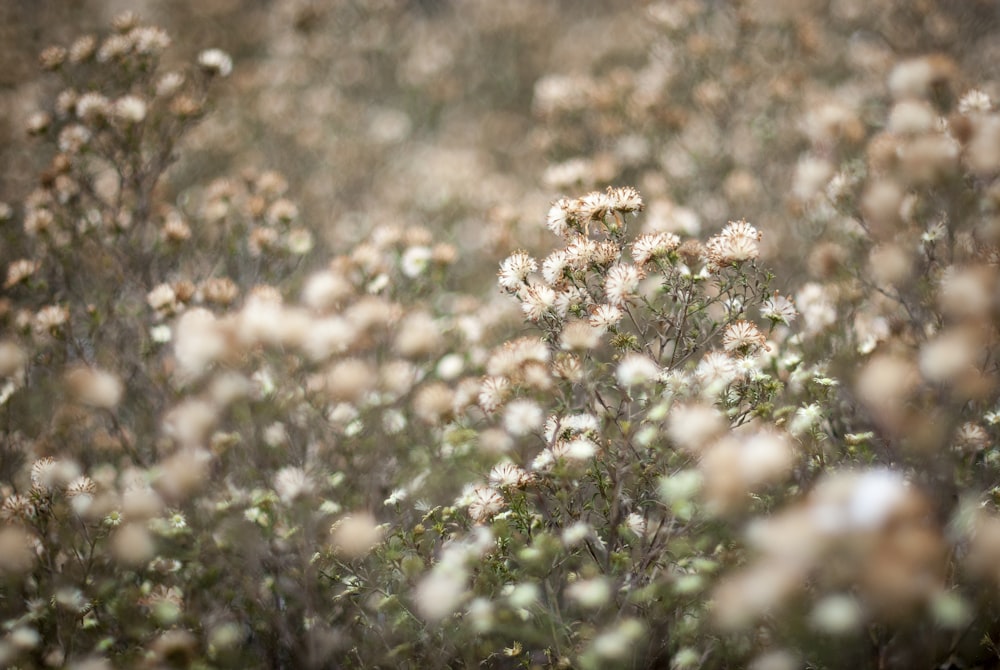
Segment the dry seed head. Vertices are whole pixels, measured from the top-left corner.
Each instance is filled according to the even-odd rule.
[[[287,466],[277,471],[273,478],[273,485],[276,492],[283,503],[289,504],[300,498],[311,496],[316,488],[315,482],[301,467]]]
[[[414,396],[412,403],[413,412],[419,419],[429,425],[441,425],[453,415],[455,407],[455,392],[447,385],[440,382],[435,382],[421,386]]]
[[[232,72],[233,65],[232,58],[225,52],[219,49],[210,49],[201,52],[198,56],[197,63],[208,74],[226,77]]]
[[[6,280],[3,288],[8,289],[26,280],[32,276],[40,269],[41,265],[40,261],[35,261],[27,259],[20,259],[13,261],[8,267]]]
[[[78,38],[71,44],[68,54],[70,63],[79,64],[91,58],[97,50],[97,40],[95,36],[91,35],[85,35]]]
[[[110,538],[111,551],[116,560],[130,567],[138,567],[145,564],[154,556],[156,549],[155,542],[145,525],[137,522],[131,522],[118,527]]]
[[[952,59],[942,54],[933,54],[904,61],[895,66],[889,76],[888,86],[893,96],[896,100],[911,98],[930,98],[936,90],[941,87],[950,86],[958,74],[958,68]]]
[[[0,529],[0,574],[7,576],[15,576],[27,573],[35,563],[35,546],[38,540],[26,530],[18,526],[6,526]]]
[[[225,307],[233,303],[239,295],[239,288],[232,280],[227,277],[214,277],[208,279],[203,282],[200,288],[201,294],[206,302]]]
[[[728,325],[725,329],[723,335],[723,346],[726,352],[752,353],[765,346],[766,338],[754,324],[746,320],[740,320]]]
[[[685,451],[696,453],[702,449],[707,443],[724,433],[729,427],[729,423],[717,409],[707,404],[675,405],[670,412],[667,423],[667,434],[671,441]]]
[[[384,532],[381,526],[379,526],[374,516],[367,512],[356,512],[342,518],[333,524],[330,530],[331,536],[331,548],[337,553],[352,559],[365,556],[377,545],[381,542]]]

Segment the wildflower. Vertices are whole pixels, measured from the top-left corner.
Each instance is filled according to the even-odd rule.
[[[48,113],[41,111],[36,111],[29,115],[25,125],[25,129],[28,134],[32,136],[40,135],[46,132],[52,125],[52,118]]]
[[[602,658],[616,660],[628,659],[633,652],[636,642],[643,636],[644,626],[638,619],[626,618],[613,627],[603,632],[594,639],[592,646],[593,651]]]
[[[617,306],[610,304],[602,304],[592,308],[589,319],[590,326],[603,331],[615,325],[624,317],[624,312]]]
[[[19,259],[8,265],[6,281],[3,288],[8,289],[28,279],[38,271],[41,265],[40,261],[34,261],[27,259]]]
[[[485,378],[482,382],[478,399],[478,403],[485,412],[490,413],[496,410],[504,401],[509,390],[510,383],[507,378],[499,376],[491,376]]]
[[[671,441],[686,451],[695,452],[701,449],[707,442],[720,435],[728,428],[728,423],[725,418],[718,410],[711,406],[702,404],[686,404],[673,407],[668,418],[667,427],[667,434]]]
[[[557,442],[552,449],[553,455],[557,458],[562,458],[574,461],[586,461],[594,457],[597,453],[599,449],[597,444],[592,440],[584,436],[579,436],[570,440]]]
[[[966,115],[976,113],[986,114],[992,110],[992,102],[988,94],[980,89],[969,89],[960,99],[958,105],[959,112]]]
[[[165,283],[161,283],[149,292],[146,297],[147,303],[161,317],[171,314],[177,307],[177,297],[173,288],[170,284]]]
[[[724,266],[749,260],[756,259],[759,255],[759,242],[761,238],[761,234],[754,226],[743,220],[728,223],[721,233],[710,238],[706,246],[706,250],[709,260],[717,266]]]
[[[542,409],[537,403],[529,400],[515,400],[507,405],[504,416],[504,427],[512,436],[523,436],[542,428],[544,417]]]
[[[201,294],[207,302],[223,306],[228,306],[238,297],[239,289],[235,283],[227,277],[213,277],[204,281],[201,286]]]
[[[93,479],[85,475],[81,475],[70,481],[66,488],[66,496],[71,499],[84,496],[93,496],[97,491],[97,486]]]
[[[289,231],[286,240],[286,247],[289,253],[298,256],[303,256],[309,253],[313,249],[314,241],[312,233],[308,230],[304,228],[295,228]]]
[[[178,214],[174,212],[166,218],[161,229],[162,238],[166,241],[172,243],[178,243],[187,241],[191,238],[192,232],[190,227]]]
[[[674,251],[680,246],[680,239],[676,234],[667,232],[657,232],[653,233],[645,233],[637,237],[631,245],[631,254],[634,262],[641,267],[654,260],[661,258]]]
[[[563,530],[561,537],[564,544],[568,547],[573,547],[578,545],[584,540],[592,534],[593,530],[590,525],[582,521],[577,521]]]
[[[616,373],[617,380],[624,388],[648,383],[657,379],[661,373],[658,365],[650,358],[642,354],[632,353],[626,356],[619,362]]]
[[[767,299],[761,304],[760,311],[762,317],[768,320],[773,324],[780,324],[788,325],[794,320],[798,313],[793,302],[785,296],[779,295],[777,290],[772,297]]]
[[[412,279],[424,274],[432,259],[432,251],[430,247],[419,245],[415,245],[407,248],[403,253],[400,260],[400,269],[405,276]]]
[[[643,210],[644,205],[641,196],[634,187],[626,186],[627,187],[607,188],[607,194],[611,209],[624,213],[636,213]]]
[[[78,118],[87,123],[92,125],[105,119],[110,115],[112,109],[110,101],[104,96],[95,92],[87,92],[80,96],[76,102],[75,111]]]
[[[37,512],[36,506],[27,496],[20,494],[12,494],[7,497],[0,508],[0,517],[7,521],[18,522],[24,522],[34,518]]]
[[[752,352],[764,346],[766,340],[764,336],[754,324],[746,320],[740,320],[728,325],[725,329],[723,335],[723,346],[726,352]]]
[[[599,267],[604,268],[619,261],[621,256],[621,249],[616,242],[609,240],[604,240],[597,243],[595,247],[590,261]]]
[[[565,250],[560,249],[553,252],[546,257],[542,265],[542,277],[550,285],[557,286],[563,282],[566,277],[567,272],[570,268],[568,255]],[[502,280],[500,285],[504,286]]]
[[[69,319],[69,311],[66,307],[58,305],[51,305],[42,308],[35,316],[35,331],[41,333],[54,334],[60,330],[66,323]]]
[[[612,200],[607,194],[599,192],[593,192],[579,198],[575,203],[575,207],[583,221],[596,221],[601,220],[608,214],[609,210],[614,209]]]
[[[198,56],[197,63],[206,72],[211,75],[218,75],[222,77],[226,77],[231,73],[233,65],[231,57],[225,52],[219,49],[210,49],[201,52]]]
[[[197,308],[186,311],[177,322],[175,335],[174,352],[177,359],[179,370],[184,375],[197,376],[205,372],[208,366],[220,358],[229,348],[229,343],[220,323],[212,313],[205,309]]]
[[[67,50],[59,46],[49,46],[42,51],[39,57],[39,61],[43,69],[48,70],[56,70],[65,62],[67,55]]]
[[[112,534],[110,539],[112,555],[119,561],[130,566],[137,567],[146,564],[155,553],[156,549],[153,538],[144,524],[137,522],[123,523]]]
[[[393,344],[395,351],[401,356],[411,358],[429,355],[439,350],[442,345],[441,324],[425,311],[413,311],[400,321],[398,333]]]
[[[95,53],[97,46],[97,41],[94,35],[85,35],[78,38],[70,45],[68,53],[70,62],[74,64],[78,64],[91,58]]]
[[[340,304],[354,291],[350,282],[339,273],[332,271],[325,271],[312,274],[306,281],[302,293],[302,301],[315,312],[326,312]]]
[[[438,621],[451,614],[457,609],[465,596],[467,576],[464,570],[453,569],[449,570],[435,569],[421,580],[416,588],[414,596],[418,612],[425,618],[431,621]]]
[[[837,316],[836,308],[826,287],[814,282],[809,282],[801,287],[795,298],[795,305],[801,313],[804,323],[804,332],[811,335],[819,334],[829,326],[835,323]]]
[[[807,431],[812,430],[823,418],[823,409],[818,403],[812,403],[795,410],[795,415],[788,427],[788,431],[793,435],[801,435]]]
[[[589,609],[596,609],[607,603],[611,596],[611,585],[603,578],[597,577],[591,579],[574,581],[566,589],[567,596],[583,607]]]
[[[136,124],[141,122],[146,118],[147,108],[145,101],[137,95],[126,95],[114,102],[113,109],[113,114],[116,119],[127,124]]]
[[[369,553],[383,538],[384,530],[376,521],[373,515],[367,512],[356,512],[337,521],[331,527],[331,546],[335,552],[342,554],[350,558],[359,558]]]
[[[571,210],[570,201],[565,199],[560,199],[554,203],[549,210],[546,223],[547,227],[554,233],[560,237],[567,237],[573,217]]]
[[[77,470],[74,463],[68,462],[62,462],[48,456],[44,456],[31,464],[31,485],[35,490],[40,491],[50,492],[57,486],[76,476]]]
[[[608,302],[616,307],[622,307],[630,300],[635,297],[642,275],[641,271],[636,266],[625,264],[620,264],[611,267],[607,274],[605,282],[605,291]]]
[[[160,76],[156,82],[155,89],[156,96],[160,98],[170,98],[180,90],[184,83],[184,75],[179,72],[168,72]]]
[[[712,351],[705,355],[695,369],[695,375],[708,393],[716,393],[736,378],[736,368],[734,360],[724,352]]]
[[[517,488],[525,485],[528,481],[530,476],[524,469],[517,465],[508,461],[504,461],[494,465],[489,474],[489,481],[492,486],[499,488]]]
[[[468,511],[469,515],[475,523],[484,523],[503,510],[506,504],[502,495],[490,486],[480,486],[473,489],[471,493],[471,500],[468,506]]]
[[[588,321],[578,320],[574,320],[567,324],[560,335],[560,347],[565,350],[570,351],[580,351],[592,349],[598,346],[601,340],[602,330],[591,325]]]
[[[273,486],[282,502],[289,504],[300,498],[311,495],[315,489],[315,485],[311,478],[301,467],[288,466],[278,470],[273,479]]]
[[[518,251],[507,258],[501,263],[498,282],[500,287],[510,292],[515,292],[525,284],[529,273],[537,271],[537,262],[530,255],[523,251]]]
[[[522,301],[522,310],[527,318],[532,321],[538,321],[547,313],[551,312],[556,302],[556,292],[551,288],[544,285],[533,285],[523,287],[519,293],[519,297]]]
[[[960,427],[955,436],[955,445],[961,450],[971,453],[975,453],[981,451],[988,446],[990,440],[989,435],[981,425],[971,422],[966,422]]]
[[[438,425],[442,423],[453,414],[455,405],[455,394],[451,387],[439,382],[435,382],[421,387],[414,397],[412,404],[413,411],[416,416],[429,425]]]
[[[155,55],[161,52],[170,46],[171,40],[168,34],[161,28],[154,26],[136,26],[128,32],[128,36],[133,43],[135,52],[139,54],[150,55]]]
[[[579,271],[586,270],[592,262],[594,262],[597,251],[597,241],[583,236],[577,236],[565,247],[566,260],[567,264],[573,269]]]
[[[26,213],[24,223],[24,230],[27,235],[33,236],[51,233],[55,222],[54,215],[48,209],[31,207]]]

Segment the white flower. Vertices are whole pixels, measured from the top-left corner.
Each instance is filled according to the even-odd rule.
[[[584,608],[595,609],[600,607],[609,601],[611,594],[611,587],[605,579],[598,577],[593,579],[583,580],[579,580],[569,585],[566,590],[566,594]]]
[[[695,375],[709,394],[716,393],[733,381],[737,376],[736,366],[734,360],[724,352],[714,351],[705,355],[695,369]]]
[[[231,73],[233,65],[231,57],[225,52],[219,49],[208,49],[200,53],[197,60],[198,64],[207,72],[225,77]]]
[[[605,291],[608,302],[613,305],[620,307],[624,306],[628,301],[636,295],[642,274],[637,267],[627,264],[619,264],[611,267],[607,274],[605,282]]]
[[[633,213],[642,211],[644,205],[641,196],[634,187],[626,186],[625,187],[609,188],[607,193],[611,209],[626,213]]]
[[[124,122],[132,124],[139,123],[144,120],[147,112],[147,105],[140,97],[133,95],[126,95],[114,102],[114,114],[116,118]]]
[[[590,315],[589,322],[592,327],[604,330],[617,324],[624,317],[624,313],[618,306],[607,304],[601,304],[594,308]]]
[[[575,461],[585,461],[594,457],[598,450],[598,446],[593,441],[586,437],[581,436],[565,442],[558,443],[555,447],[560,447],[558,456],[564,458]]]
[[[488,413],[495,411],[503,402],[509,390],[510,383],[507,378],[499,376],[492,376],[484,379],[481,385],[478,398],[478,402],[481,408]]]
[[[504,461],[494,465],[489,474],[489,481],[491,485],[498,488],[511,487],[518,487],[524,485],[527,481],[529,477],[528,473],[521,467],[508,461]]]
[[[816,426],[823,417],[822,408],[818,403],[813,403],[807,406],[799,408],[789,426],[789,431],[794,435],[801,435]]]
[[[588,524],[582,521],[578,521],[564,529],[561,537],[564,544],[569,547],[575,546],[592,534],[592,528]]]
[[[630,353],[622,359],[617,368],[616,377],[620,385],[627,387],[645,384],[655,380],[660,376],[660,370],[656,363],[644,354]]]
[[[282,502],[288,504],[301,497],[311,494],[315,488],[313,481],[302,468],[289,466],[279,469],[273,479],[274,488]]]
[[[529,320],[534,321],[538,321],[547,313],[551,312],[556,303],[557,295],[553,289],[547,286],[542,285],[524,286],[519,293],[519,296],[522,301],[522,311]]]
[[[634,261],[637,265],[642,266],[655,259],[662,257],[678,248],[680,244],[680,239],[676,234],[668,232],[644,233],[635,239],[631,246],[631,254]]]
[[[565,237],[569,230],[571,218],[570,201],[564,199],[560,199],[553,204],[548,212],[546,225],[552,232],[561,237]]]
[[[775,292],[774,296],[764,301],[760,308],[761,316],[774,324],[781,323],[788,326],[795,318],[798,314],[794,304],[790,299]]]
[[[744,220],[730,222],[721,233],[711,238],[706,245],[706,251],[710,261],[717,266],[723,266],[757,258],[759,254],[759,242],[762,234],[753,226]]]
[[[503,496],[493,488],[486,486],[475,487],[471,494],[471,501],[468,507],[468,512],[471,518],[477,523],[483,523],[489,520],[498,513],[503,510],[505,503]]]
[[[501,263],[498,282],[501,288],[513,292],[518,290],[526,281],[528,275],[537,270],[537,262],[524,251],[518,251],[507,258]]]
[[[422,275],[426,270],[432,258],[433,253],[430,247],[424,246],[410,246],[403,253],[400,262],[400,268],[404,275],[411,279]]]
[[[504,427],[512,436],[524,436],[542,427],[544,416],[542,409],[535,402],[521,399],[511,402],[507,407],[504,414]]]
[[[556,250],[549,255],[543,262],[542,267],[542,275],[546,282],[554,286],[559,284],[563,281],[568,265],[568,254],[563,250]]]
[[[963,114],[978,113],[989,113],[992,108],[992,102],[988,94],[979,89],[971,89],[963,95],[958,104],[959,112]]]
[[[765,338],[756,325],[746,320],[740,320],[728,325],[725,329],[723,335],[723,346],[726,352],[743,351],[747,350],[753,351],[763,346],[765,342]]]

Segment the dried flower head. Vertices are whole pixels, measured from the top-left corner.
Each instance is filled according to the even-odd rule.
[[[232,72],[233,64],[231,57],[225,52],[219,49],[210,49],[201,52],[198,56],[197,63],[206,72],[212,75],[217,75],[222,77],[226,77]]]
[[[723,331],[723,346],[726,352],[753,353],[765,345],[766,338],[754,324],[746,320],[740,320],[728,325]]]
[[[537,271],[537,263],[527,252],[518,251],[507,258],[501,263],[498,282],[501,288],[510,292],[516,292],[527,283],[527,278],[530,273]]]
[[[711,237],[706,246],[706,251],[710,261],[717,266],[724,266],[755,259],[759,256],[759,245],[762,235],[756,228],[744,220],[730,222],[718,235]]]

